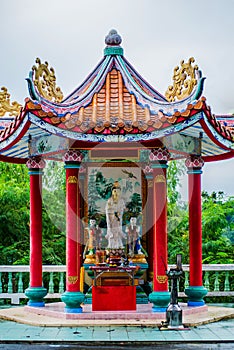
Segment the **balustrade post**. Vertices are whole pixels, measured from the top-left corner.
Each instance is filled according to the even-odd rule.
[[[54,292],[54,287],[53,276],[53,272],[50,272],[49,285],[49,293],[53,294]]]
[[[7,292],[9,293],[13,293],[13,289],[12,278],[12,272],[9,272],[8,275],[8,285]]]
[[[219,273],[217,270],[215,273],[214,289],[214,291],[219,291]]]
[[[1,294],[3,290],[2,287],[2,274],[0,271],[0,292]]]
[[[64,273],[62,272],[60,272],[60,276],[59,287],[59,292],[60,294],[64,293]]]
[[[23,283],[22,276],[22,272],[19,272],[18,287],[18,293],[23,293]]]
[[[225,274],[224,290],[224,291],[228,291],[226,292],[230,291],[229,275],[229,273],[227,270]]]

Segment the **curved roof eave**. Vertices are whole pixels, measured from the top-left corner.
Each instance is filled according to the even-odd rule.
[[[157,91],[151,87],[129,63],[122,55],[110,55],[104,57],[97,66],[79,87],[60,103],[55,103],[44,98],[38,91],[33,80],[33,72],[31,71],[27,80],[29,85],[29,91],[34,101],[38,101],[46,112],[50,111],[55,114],[60,116],[64,115],[72,110],[74,114],[82,107],[87,107],[91,102],[95,93],[99,92],[105,83],[107,75],[113,66],[120,72],[125,85],[130,94],[134,95],[139,105],[144,108],[148,108],[151,114],[157,114],[160,110],[166,115],[171,116],[175,112],[185,110],[188,104],[199,99],[203,90],[204,78],[199,70],[197,73],[197,84],[189,96],[179,101],[169,102]]]
[[[6,129],[10,128],[9,129],[8,134],[1,138],[0,136],[0,152],[4,151],[10,148],[16,144],[25,134],[29,128],[31,123],[29,121],[27,113],[23,113],[23,117],[20,118],[20,123],[15,125],[14,126],[15,121],[7,128],[3,131],[3,136],[5,131],[6,134]]]
[[[225,150],[230,151],[234,151],[234,140],[232,135],[232,140],[229,138],[231,138],[231,134],[229,135],[227,130],[214,119],[216,123],[216,127],[213,127],[215,126],[211,124],[211,117],[212,117],[210,113],[206,111],[204,114],[204,118],[200,120],[200,123],[203,129],[209,138],[218,146]]]

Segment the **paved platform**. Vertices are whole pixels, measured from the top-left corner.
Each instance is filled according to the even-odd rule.
[[[102,318],[97,315],[91,319],[87,317],[90,313],[94,316],[89,306],[87,306],[85,312],[75,319],[68,319],[64,317],[57,317],[47,314],[46,308],[42,308],[45,314],[41,314],[41,310],[24,307],[19,307],[0,309],[0,349],[2,344],[22,343],[47,344],[58,346],[62,344],[80,344],[85,345],[87,349],[91,349],[92,347],[106,349],[116,349],[122,346],[121,349],[127,349],[134,345],[141,349],[150,345],[152,349],[158,344],[180,344],[180,349],[183,344],[191,344],[192,348],[198,346],[199,349],[216,349],[218,345],[222,343],[222,349],[230,349],[234,347],[234,308],[209,306],[198,312],[185,312],[183,319],[185,325],[190,327],[182,330],[161,330],[159,326],[164,317],[137,319],[137,313],[142,312],[144,308],[143,306],[139,307],[138,312],[132,312],[132,318],[115,318],[103,312]],[[48,309],[56,309],[56,304],[47,304]],[[63,306],[60,302],[57,306],[57,310]],[[206,347],[208,343],[210,347]]]
[[[26,306],[7,309],[0,309],[0,319],[3,319],[36,326],[64,327],[89,326],[160,326],[161,322],[166,320],[166,316],[165,313],[158,313],[152,312],[152,304],[137,305],[137,310],[129,312],[125,311],[106,312],[93,312],[90,305],[83,305],[83,313],[77,314],[70,314],[64,313],[64,303],[60,302],[48,304],[44,307],[40,308]],[[188,327],[192,327],[234,317],[234,308],[207,306],[189,308],[186,304],[180,304],[183,311],[183,324]]]
[[[121,345],[121,349],[125,349],[124,345],[128,346],[132,344],[139,345],[141,349],[147,344],[151,350],[153,345],[162,343],[185,344],[189,343],[194,345],[190,349],[195,347],[195,344],[200,344],[198,348],[203,349],[203,344],[218,344],[222,343],[221,349],[230,349],[234,347],[229,345],[234,342],[234,319],[229,319],[196,327],[192,327],[190,330],[178,331],[173,330],[167,331],[160,331],[159,327],[133,326],[86,326],[66,327],[52,326],[41,327],[8,321],[0,320],[0,343],[47,343],[57,345],[65,343],[68,344],[85,344],[92,348],[92,343],[95,349],[105,345],[107,349],[112,349],[111,344],[117,344]],[[209,349],[214,349],[210,345]],[[116,345],[113,349],[117,349]]]

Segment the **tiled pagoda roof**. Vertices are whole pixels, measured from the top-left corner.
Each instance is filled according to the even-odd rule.
[[[9,149],[13,146],[25,135],[30,133],[30,137],[40,134],[39,129],[47,135],[52,134],[75,140],[88,142],[119,141],[134,141],[145,142],[176,133],[182,133],[197,137],[201,132],[205,132],[204,151],[204,156],[209,156],[226,152],[232,152],[234,145],[234,124],[232,116],[216,116],[212,114],[210,109],[206,104],[206,99],[202,95],[204,79],[200,71],[195,67],[193,79],[197,81],[192,87],[187,95],[183,94],[182,86],[178,90],[182,98],[176,101],[162,95],[148,84],[124,57],[120,36],[113,30],[106,38],[106,47],[104,51],[104,57],[83,83],[64,99],[59,88],[42,88],[44,83],[40,81],[39,71],[49,73],[51,81],[55,81],[54,71],[49,72],[48,64],[41,65],[40,60],[37,61],[38,67],[34,66],[29,75],[28,82],[30,97],[26,99],[24,105],[21,110],[9,125],[0,131],[0,151]],[[187,72],[182,71],[182,81]],[[178,66],[174,73],[178,75]],[[56,98],[50,98],[54,93]],[[12,156],[16,157],[13,151]],[[174,87],[170,87],[172,92]]]

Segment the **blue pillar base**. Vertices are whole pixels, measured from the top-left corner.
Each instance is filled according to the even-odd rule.
[[[82,309],[80,305],[80,304],[84,302],[85,296],[82,292],[69,292],[67,291],[62,294],[61,299],[66,305],[65,308],[65,312],[68,313],[82,313],[83,310]]]
[[[205,305],[205,301],[188,301],[187,304],[188,306],[193,307],[201,306]]]
[[[157,312],[158,313],[162,312],[166,312],[167,308],[153,307],[152,308],[152,312]]]
[[[149,300],[152,304],[153,303],[152,311],[155,312],[165,312],[169,304],[170,300],[170,292],[158,292],[154,291],[150,294],[149,295]]]
[[[37,307],[44,307],[45,306],[45,302],[41,301],[43,302],[34,302],[29,300],[27,303],[28,306]]]
[[[82,313],[83,312],[82,308],[69,308],[65,307],[64,309],[65,313]]]
[[[191,306],[196,307],[205,305],[205,300],[204,302],[203,297],[207,294],[208,290],[202,286],[189,286],[189,287],[185,289],[185,293],[188,297],[188,306]]]
[[[27,304],[28,306],[39,307],[44,307],[45,305],[45,303],[43,299],[46,296],[47,292],[46,288],[42,287],[30,287],[24,291],[26,296],[29,300]]]

